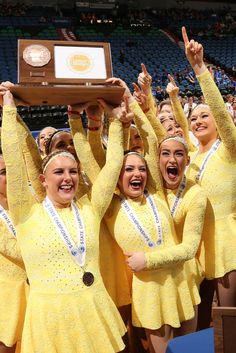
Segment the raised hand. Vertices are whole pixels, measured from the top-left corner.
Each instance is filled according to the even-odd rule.
[[[134,119],[134,113],[132,112],[131,111],[129,107],[129,103],[127,98],[124,98],[124,100],[121,104],[121,113],[119,118],[123,125],[123,127],[129,127]]]
[[[130,124],[134,117],[133,113],[130,111],[129,106],[128,99],[129,98],[125,97],[123,102],[118,106],[113,106],[109,104],[102,99],[98,99],[98,103],[101,105],[105,112],[107,112],[110,118],[116,118],[120,120],[124,126]]]
[[[152,77],[151,76],[148,72],[145,65],[142,62],[141,66],[142,72],[139,74],[138,79],[138,83],[142,91],[147,95],[148,95],[151,85],[152,81]]]
[[[120,86],[121,87],[125,88],[124,97],[123,95],[124,99],[126,96],[130,101],[130,103],[133,99],[132,95],[127,85],[124,81],[119,78],[112,77],[112,78],[107,79],[106,82],[111,84]]]
[[[185,27],[182,27],[182,35],[185,47],[185,52],[186,56],[196,75],[199,75],[208,69],[204,63],[203,48],[201,44],[196,41],[192,39],[189,41],[187,33]]]
[[[70,114],[70,118],[71,116],[70,112],[72,113],[76,113],[73,115],[73,119],[77,117],[78,118],[80,118],[80,113],[81,113],[89,107],[89,106],[94,105],[94,102],[87,102],[83,103],[77,104],[71,106],[70,104],[68,107],[68,113]]]
[[[3,81],[0,85],[0,105],[8,105],[12,107],[13,107],[17,106],[15,104],[14,98],[12,94],[9,90],[12,84],[8,81],[4,82]]]
[[[166,88],[166,91],[170,97],[177,97],[179,92],[179,87],[177,86],[175,81],[173,77],[169,74],[168,73],[168,78],[170,82],[168,84]]]
[[[144,113],[148,111],[149,109],[148,103],[148,99],[147,95],[143,92],[137,84],[133,83],[134,90],[133,95],[134,99],[137,101]]]

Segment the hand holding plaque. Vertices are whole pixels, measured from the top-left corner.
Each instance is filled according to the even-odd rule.
[[[11,88],[11,92],[17,97],[31,105],[41,105],[45,104],[50,105],[58,104],[65,105],[72,105],[89,101],[96,103],[98,98],[102,98],[113,104],[119,104],[122,98],[124,91],[122,87],[112,85],[106,82],[112,75],[112,69],[110,49],[110,43],[96,42],[56,41],[30,40],[18,40],[18,84]]]

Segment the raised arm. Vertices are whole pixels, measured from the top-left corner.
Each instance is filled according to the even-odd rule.
[[[152,188],[155,190],[162,190],[162,179],[159,168],[158,152],[157,145],[158,143],[157,138],[151,125],[146,116],[135,100],[130,103],[130,108],[133,112],[135,117],[135,123],[139,131],[144,144],[145,155],[145,159],[147,163],[149,172],[148,179],[148,188]]]
[[[87,108],[86,111],[87,116],[88,120],[88,130],[87,135],[94,157],[100,168],[101,168],[105,165],[106,157],[106,153],[103,147],[101,136],[102,127],[103,121],[103,117],[104,113],[102,108],[98,105],[92,105]]]
[[[145,65],[145,64],[142,63],[141,66],[141,72],[138,77],[138,84],[142,91],[147,97],[147,101],[148,107],[153,113],[156,117],[157,107],[157,105],[155,101],[155,99],[152,94],[152,90],[151,86],[152,82],[152,78],[150,74],[149,74]]]
[[[156,135],[157,140],[158,142],[162,140],[166,135],[167,134],[165,129],[161,123],[160,119],[157,117],[155,111],[151,108],[150,103],[148,99],[148,97],[138,85],[134,83],[133,85],[134,87],[134,91],[133,96],[148,119]]]
[[[100,171],[100,168],[93,155],[91,147],[87,139],[87,137],[82,124],[81,118],[79,112],[77,112],[73,106],[73,110],[69,114],[69,122],[71,129],[73,137],[76,153],[80,161],[84,171],[88,177],[91,183],[93,184],[97,177]]]
[[[7,191],[9,208],[12,220],[15,226],[22,222],[28,215],[33,204],[36,202],[32,195],[28,185],[28,180],[25,162],[24,161],[23,155],[19,141],[17,130],[17,112],[12,94],[8,90],[1,86],[0,91],[3,96],[3,100],[4,106],[3,106],[2,129],[2,146],[7,175]]]
[[[174,80],[171,76],[172,75],[168,75],[168,77],[170,81],[167,86],[166,90],[169,95],[174,115],[176,121],[182,129],[183,130],[184,138],[186,141],[188,145],[190,153],[196,151],[196,148],[192,143],[189,136],[189,131],[188,122],[183,109],[179,100],[178,94],[179,90]]]
[[[101,220],[104,215],[111,202],[118,180],[121,169],[123,162],[123,157],[124,153],[123,148],[123,129],[121,121],[119,120],[125,108],[118,107],[112,110],[113,114],[113,120],[110,125],[109,130],[109,134],[106,157],[106,162],[93,185],[91,195],[91,201],[94,207],[97,211]],[[103,101],[100,101],[104,108],[109,109],[107,104]]]
[[[188,59],[195,73],[200,85],[207,104],[209,105],[210,109],[213,114],[217,127],[218,132],[223,143],[228,153],[232,159],[236,159],[236,128],[231,117],[226,108],[221,94],[205,64],[203,58],[203,49],[202,45],[197,42],[193,40],[189,40],[185,29],[183,26],[182,31],[185,47],[185,52]]]
[[[30,131],[26,125],[18,114],[17,117],[17,130],[19,142],[22,150],[27,172],[28,178],[34,193],[35,198],[41,203],[45,197],[45,190],[41,183],[39,179],[39,175],[41,172],[42,159],[40,155],[38,147]]]

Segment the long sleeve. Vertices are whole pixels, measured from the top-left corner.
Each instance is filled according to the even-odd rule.
[[[153,129],[145,114],[143,112],[136,101],[135,101],[130,104],[130,108],[133,112],[135,116],[135,123],[139,131],[144,144],[145,155],[145,159],[147,163],[149,171],[148,180],[148,189],[161,190],[162,188],[162,178],[160,174],[159,167],[158,153],[157,144],[157,139]]]
[[[130,127],[126,127],[123,129],[124,139],[124,147],[123,145],[124,151],[125,151],[129,150],[129,146],[130,134]]]
[[[1,233],[0,240],[0,254],[2,255],[11,261],[17,264],[19,264],[23,266],[23,262],[20,250],[18,244],[17,239],[9,234],[9,232],[5,231]],[[2,232],[2,228],[1,226],[1,230]]]
[[[189,134],[188,122],[183,109],[179,100],[177,96],[176,98],[170,96],[171,102],[172,107],[176,122],[177,122],[182,129],[183,130],[184,138],[186,141],[188,145],[190,153],[196,151],[196,148],[192,143],[190,139]]]
[[[226,109],[225,104],[221,95],[218,88],[215,83],[210,72],[207,70],[197,77],[207,104],[208,104],[214,117],[217,127],[218,132],[223,143],[229,155],[232,159],[236,159],[236,128],[233,122],[232,118]]]
[[[101,133],[100,129],[97,131],[92,131],[88,130],[88,140],[90,144],[94,157],[100,168],[102,168],[105,164],[106,158],[106,154],[102,144]]]
[[[31,133],[28,128],[19,115],[17,115],[17,130],[19,143],[22,150],[27,172],[28,178],[33,189],[36,198],[40,203],[45,197],[45,190],[41,183],[39,179],[39,174],[41,173],[42,159],[39,152],[38,147]]]
[[[83,170],[86,174],[90,180],[91,184],[93,184],[97,177],[100,171],[100,168],[94,156],[90,145],[87,139],[82,123],[81,119],[69,119],[69,122],[71,129],[73,137],[76,153],[81,163]]]
[[[204,193],[201,192],[196,195],[198,196],[190,199],[192,200],[186,203],[185,208],[187,208],[186,216],[184,224],[183,232],[182,243],[169,247],[168,247],[151,252],[145,253],[146,262],[146,266],[148,270],[157,269],[163,267],[172,266],[176,263],[186,261],[192,259],[196,255],[201,239],[205,216],[205,212],[207,205],[207,199]]]
[[[146,114],[147,118],[149,121],[156,135],[158,143],[167,136],[167,133],[165,129],[161,123],[160,119],[154,114],[153,110],[149,109],[149,110]]]
[[[150,110],[152,110],[153,114],[156,115],[157,107],[157,105],[155,101],[155,98],[153,97],[151,89],[149,89],[149,92],[147,98],[147,103]]]
[[[16,226],[24,220],[28,215],[32,206],[35,202],[28,185],[28,179],[22,151],[19,142],[17,130],[17,112],[16,108],[5,106],[3,107],[2,130],[2,145],[4,160],[6,165],[7,179],[7,191],[9,208],[11,217],[14,224]]]
[[[120,172],[122,167],[124,155],[123,154],[123,130],[121,122],[117,118],[111,122],[109,130],[109,136],[107,148],[106,159],[106,163],[99,174],[92,188],[91,199],[92,204],[96,209],[101,219],[104,215],[111,202],[118,180]]]

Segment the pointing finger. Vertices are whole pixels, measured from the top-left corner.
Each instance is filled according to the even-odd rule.
[[[148,74],[145,64],[141,63],[142,72],[146,75]]]
[[[182,30],[182,35],[184,42],[184,43],[186,47],[189,43],[188,35],[187,34],[186,29],[183,25]]]

